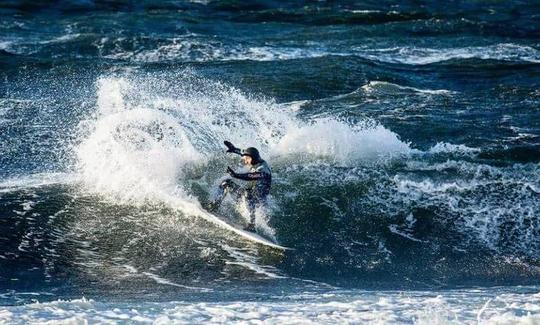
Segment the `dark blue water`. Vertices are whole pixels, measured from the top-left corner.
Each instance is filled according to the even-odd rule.
[[[540,5],[533,1],[360,1],[323,2],[301,1],[200,1],[186,2],[64,1],[51,3],[4,0],[0,5],[0,300],[0,322],[61,320],[160,322],[229,322],[258,319],[273,322],[409,322],[538,321],[540,269]],[[224,153],[223,139],[242,147],[257,146],[275,172],[269,207],[257,214],[257,232],[295,250],[282,252],[249,243],[204,217],[203,205],[228,167],[239,163]],[[221,213],[242,223],[246,217],[245,207],[226,202]]]

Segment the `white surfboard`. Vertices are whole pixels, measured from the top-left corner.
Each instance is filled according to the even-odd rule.
[[[221,216],[205,211],[205,219],[239,235],[245,239],[269,247],[281,250],[292,250],[291,248],[285,247],[271,241],[253,232],[247,231],[240,228],[225,217]]]

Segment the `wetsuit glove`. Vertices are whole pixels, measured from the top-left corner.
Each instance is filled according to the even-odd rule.
[[[239,152],[239,149],[234,146],[230,141],[224,141],[225,146],[228,148],[227,153],[234,153]]]
[[[228,173],[233,177],[235,177],[236,174],[232,168],[228,166],[227,169],[227,173]]]

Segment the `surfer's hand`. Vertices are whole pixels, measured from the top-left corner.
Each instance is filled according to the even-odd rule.
[[[238,149],[229,141],[224,141],[225,146],[228,148],[227,153],[233,153]]]
[[[236,173],[234,171],[229,165],[227,168],[227,173],[234,177]]]

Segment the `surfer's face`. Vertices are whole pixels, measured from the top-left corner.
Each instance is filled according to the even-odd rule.
[[[247,165],[251,165],[252,161],[252,157],[245,155],[247,156],[242,156],[241,160],[243,164]]]

